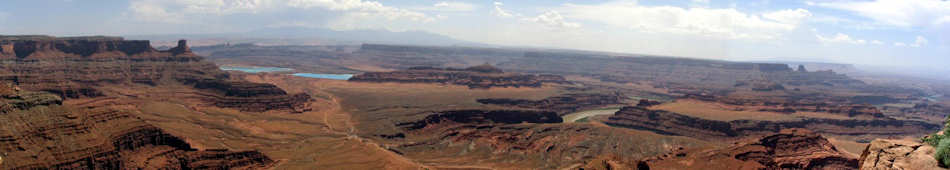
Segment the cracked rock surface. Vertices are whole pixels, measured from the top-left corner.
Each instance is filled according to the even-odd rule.
[[[902,140],[878,139],[871,142],[861,155],[859,164],[861,169],[868,170],[901,170],[924,169],[946,169],[938,166],[938,162],[932,157],[936,151],[934,147],[918,142]]]

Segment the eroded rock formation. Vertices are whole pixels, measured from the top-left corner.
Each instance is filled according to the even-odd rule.
[[[394,82],[417,83],[438,83],[460,85],[467,86],[471,88],[510,87],[540,87],[544,83],[565,83],[567,82],[563,77],[554,75],[529,75],[503,72],[499,69],[488,65],[482,65],[462,69],[454,68],[414,67],[407,70],[388,72],[370,72],[357,75],[348,80],[351,81],[376,82]]]
[[[846,169],[858,169],[858,160],[840,151],[825,138],[815,133],[802,129],[785,129],[776,134],[764,137],[754,141],[738,143],[729,147],[713,150],[689,152],[683,151],[676,153],[674,157],[659,157],[646,160],[646,164],[652,168],[665,169],[833,169],[837,170]]]
[[[413,122],[401,123],[396,125],[408,130],[416,130],[443,123],[448,124],[486,124],[495,123],[506,124],[529,123],[558,123],[563,122],[562,118],[553,112],[545,111],[517,110],[492,110],[488,111],[484,110],[455,110],[451,111],[443,111],[436,113],[430,115],[421,120]]]
[[[167,133],[123,111],[103,107],[87,108],[60,105],[61,100],[55,95],[41,92],[30,92],[0,87],[4,92],[13,91],[4,95],[4,104],[21,103],[12,109],[6,109],[0,115],[0,149],[4,162],[0,165],[0,169],[217,169],[240,168],[256,169],[270,166],[275,162],[257,151],[198,151],[182,139]],[[49,100],[21,100],[39,95],[51,96]]]
[[[258,83],[243,81],[208,79],[193,81],[183,81],[187,84],[193,84],[195,88],[216,92],[211,94],[224,94],[222,95],[207,95],[208,100],[216,106],[230,108],[237,108],[243,111],[248,111],[259,112],[278,109],[283,110],[289,110],[293,112],[302,112],[312,110],[308,103],[311,99],[309,95],[304,93],[290,94],[272,84]]]
[[[150,85],[187,84],[211,92],[208,99],[216,105],[224,107],[233,107],[248,111],[259,111],[273,109],[291,109],[297,111],[307,110],[305,103],[310,99],[308,95],[289,95],[283,90],[271,85],[229,80],[229,75],[215,65],[192,53],[184,40],[179,41],[178,46],[165,51],[153,49],[147,40],[124,40],[119,37],[69,37],[63,38],[44,36],[0,36],[0,80],[15,84],[27,90],[44,91],[57,94],[64,98],[95,97],[105,95],[97,88],[103,85],[141,84]]]
[[[749,110],[773,112],[784,113],[807,112],[820,112],[841,115],[850,117],[871,118],[884,118],[886,117],[879,109],[872,105],[868,104],[863,104],[853,103],[847,100],[842,99],[838,100],[832,99],[804,99],[796,100],[759,98],[753,99],[744,99],[728,97],[720,97],[707,95],[687,94],[685,98],[709,102],[722,103],[733,107],[734,110]]]
[[[602,107],[610,105],[620,105],[626,97],[619,93],[614,93],[612,94],[567,94],[558,96],[550,97],[540,100],[511,99],[501,98],[479,99],[476,101],[483,104],[485,104],[509,106],[523,108],[545,110],[553,111],[563,115],[569,113],[591,108]]]
[[[804,118],[797,120],[776,121],[758,120],[738,120],[728,121],[710,120],[666,111],[654,110],[638,107],[624,107],[608,119],[607,124],[630,128],[648,130],[663,134],[687,136],[701,138],[732,138],[750,135],[774,133],[786,128],[806,128],[819,133],[845,135],[893,135],[924,134],[934,131],[939,130],[941,126],[918,121],[902,120],[887,118],[866,120],[846,119]]]
[[[933,156],[936,152],[935,148],[929,145],[912,141],[884,139],[877,139],[870,143],[861,155],[859,164],[861,169],[872,170],[893,170],[916,169],[931,169],[929,170],[946,169],[938,166],[938,161]]]

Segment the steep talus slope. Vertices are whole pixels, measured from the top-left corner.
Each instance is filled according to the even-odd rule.
[[[673,157],[658,157],[645,160],[646,164],[651,168],[662,169],[858,169],[858,160],[840,151],[826,139],[819,135],[804,129],[785,129],[776,134],[771,135],[749,142],[741,142],[728,147],[718,149],[697,151],[683,151],[675,153]]]
[[[194,149],[182,139],[171,135],[123,111],[102,107],[83,108],[60,105],[61,101],[58,96],[49,93],[24,91],[8,86],[2,86],[4,104],[22,103],[13,109],[5,109],[0,115],[0,150],[3,160],[0,169],[130,169],[145,168],[154,169],[158,168],[177,169],[225,168],[263,168],[271,165],[275,162],[257,151],[243,151],[237,152],[220,150],[200,151]],[[49,100],[28,100],[24,105],[23,99],[42,98]]]
[[[118,37],[70,37],[62,38],[42,36],[0,36],[0,80],[15,84],[27,90],[44,91],[54,93],[66,98],[93,97],[106,95],[98,87],[107,84],[143,84],[157,86],[169,84],[188,84],[209,92],[208,99],[215,105],[222,107],[230,107],[248,111],[261,111],[275,109],[285,109],[300,111],[308,109],[305,104],[310,97],[306,95],[289,95],[283,90],[273,85],[230,80],[228,74],[215,65],[192,53],[183,39],[176,47],[163,51],[152,48],[148,41],[134,40],[124,40]]]
[[[565,83],[567,82],[563,77],[554,75],[531,75],[511,73],[506,73],[499,69],[488,65],[482,65],[463,69],[451,68],[413,67],[406,70],[387,72],[370,72],[357,75],[348,80],[352,81],[373,82],[395,82],[418,83],[438,83],[460,85],[464,85],[473,88],[512,87],[539,87],[544,83]]]
[[[705,138],[733,138],[749,135],[774,133],[786,128],[807,128],[819,133],[843,135],[877,135],[884,136],[891,135],[924,134],[938,130],[940,126],[918,121],[899,120],[888,118],[866,120],[850,119],[846,120],[818,118],[803,118],[799,120],[772,121],[764,120],[738,120],[728,121],[710,120],[666,111],[654,110],[638,107],[625,107],[609,118],[606,123],[612,125],[653,131],[657,133]]]

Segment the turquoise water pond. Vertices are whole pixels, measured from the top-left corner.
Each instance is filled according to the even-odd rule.
[[[238,71],[250,73],[254,73],[273,72],[284,72],[293,71],[293,69],[289,68],[269,67],[251,67],[231,66],[221,66],[220,69],[228,71]]]
[[[343,80],[347,80],[354,76],[352,75],[354,74],[325,74],[307,73],[295,73],[291,75],[302,77],[315,78],[328,79]]]
[[[290,68],[270,67],[253,67],[231,66],[222,66],[219,68],[223,70],[234,71],[238,71],[250,73],[276,72],[289,72],[294,70]],[[309,73],[294,73],[290,75],[311,78],[329,79],[340,80],[347,80],[354,76],[351,74],[331,74]]]

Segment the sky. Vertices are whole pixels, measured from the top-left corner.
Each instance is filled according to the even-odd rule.
[[[495,1],[367,0],[0,0],[0,34],[44,34],[61,36],[78,35],[126,35],[228,33],[249,31],[266,28],[295,27],[327,28],[337,30],[352,30],[427,31],[466,41],[501,45],[560,48],[745,61],[780,60],[830,62],[923,70],[950,70],[950,0],[840,0],[810,1],[770,0],[640,0],[583,0],[551,1],[499,0]]]

